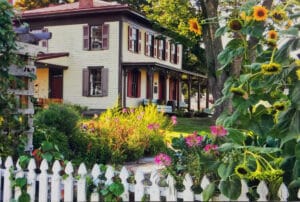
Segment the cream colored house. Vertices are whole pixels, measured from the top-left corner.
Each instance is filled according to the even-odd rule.
[[[137,106],[142,103],[144,99],[154,99],[166,104],[169,100],[180,105],[182,81],[190,83],[194,80],[198,80],[200,89],[200,84],[206,82],[206,76],[187,71],[182,69],[182,46],[167,36],[153,29],[150,21],[127,5],[122,5],[115,2],[106,2],[98,0],[82,0],[78,2],[54,6],[27,11],[23,13],[22,21],[29,23],[32,30],[46,30],[52,33],[52,38],[47,41],[41,41],[40,45],[48,49],[48,54],[39,54],[37,65],[37,79],[35,83],[35,97],[40,98],[48,98],[61,99],[65,102],[86,106],[91,109],[105,109],[115,106],[118,102],[125,107]]]

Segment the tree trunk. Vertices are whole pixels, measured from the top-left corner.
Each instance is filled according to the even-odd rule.
[[[214,101],[222,97],[222,90],[225,82],[228,76],[226,72],[222,72],[221,75],[217,75],[217,71],[221,66],[217,59],[218,54],[223,50],[222,42],[220,37],[215,37],[216,30],[219,28],[218,20],[216,19],[214,23],[206,24],[202,24],[203,30],[203,38],[205,46],[208,74],[209,90],[212,94]],[[218,10],[219,0],[200,0],[200,5],[202,12],[202,14],[205,19],[210,18],[216,18],[218,15]],[[216,119],[223,111],[226,107],[226,103],[222,103],[222,104],[215,107],[213,118]]]

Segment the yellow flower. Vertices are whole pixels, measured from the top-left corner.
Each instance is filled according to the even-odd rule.
[[[244,164],[239,164],[241,165],[237,165],[234,170],[235,170],[235,174],[242,179],[247,178],[248,178],[251,172],[248,167]]]
[[[252,16],[248,16],[245,11],[242,11],[240,14],[240,18],[245,21],[248,22],[252,20]]]
[[[278,101],[274,103],[273,106],[277,111],[284,111],[286,107],[286,103],[282,101]]]
[[[274,22],[279,23],[286,19],[287,17],[286,12],[284,10],[280,9],[275,9],[277,10],[273,10],[271,13],[271,16]]]
[[[273,40],[277,40],[278,38],[278,33],[274,30],[270,30],[268,33],[268,38]]]
[[[266,19],[268,15],[268,11],[264,6],[258,5],[256,6],[254,6],[253,18],[257,21],[262,21],[266,20]]]
[[[298,78],[299,81],[300,79],[300,69],[298,69],[297,71],[296,69],[296,74]]]
[[[233,87],[230,89],[230,93],[231,92],[235,95],[243,97],[244,99],[248,99],[248,95],[246,91],[241,88],[237,87]]]
[[[282,69],[281,65],[277,63],[272,62],[272,63],[267,64],[263,64],[261,65],[262,73],[266,75],[272,75],[280,73]]]
[[[193,18],[189,20],[189,27],[190,31],[191,31],[197,34],[197,35],[201,35],[202,33],[202,29],[198,22],[196,18]]]
[[[237,19],[234,19],[230,20],[228,24],[229,28],[233,31],[237,31],[241,30],[243,26],[242,27],[242,23],[241,20]]]

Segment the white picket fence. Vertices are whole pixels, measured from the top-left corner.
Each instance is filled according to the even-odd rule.
[[[70,161],[66,166],[64,170],[67,176],[63,178],[60,174],[62,168],[58,160],[53,164],[51,174],[48,173],[48,164],[46,160],[42,161],[39,174],[36,173],[36,165],[34,159],[30,160],[28,167],[26,171],[22,170],[18,162],[14,168],[12,158],[8,157],[4,164],[4,169],[0,169],[0,201],[8,202],[12,199],[18,199],[22,191],[17,187],[13,189],[11,180],[12,168],[15,178],[23,177],[27,177],[27,192],[31,197],[31,201],[47,202],[72,201],[76,198],[78,202],[82,202],[87,201],[86,178],[88,175],[92,178],[94,183],[99,183],[99,176],[102,174],[100,170],[99,165],[95,164],[89,173],[84,163],[79,166],[76,179],[73,166]],[[194,194],[191,188],[193,184],[191,176],[188,174],[186,175],[183,183],[185,187],[185,191],[178,192],[175,187],[175,181],[172,176],[168,176],[166,180],[167,186],[163,187],[158,186],[161,179],[159,172],[159,168],[154,170],[150,174],[150,179],[148,179],[151,183],[145,181],[147,174],[138,169],[134,174],[135,184],[130,184],[127,180],[130,176],[129,172],[124,166],[119,173],[110,166],[108,166],[105,174],[106,180],[105,184],[111,184],[113,176],[119,175],[124,186],[125,190],[122,196],[123,201],[142,201],[146,195],[150,201],[161,201],[162,197],[167,201],[176,201],[181,198],[184,201],[202,201],[202,194]],[[259,196],[258,201],[267,201],[268,188],[262,180],[257,188]],[[289,194],[286,185],[282,184],[278,191],[278,195],[281,201],[287,201]],[[247,184],[242,179],[242,193],[236,201],[249,201],[247,196],[248,188]],[[95,189],[90,197],[90,201],[96,202],[100,200],[99,194]],[[208,177],[204,176],[201,185],[203,189],[210,184]],[[230,201],[225,196],[221,195],[214,198],[214,201]],[[0,159],[0,167],[3,167],[1,157]],[[298,198],[300,198],[300,188],[298,191]],[[128,197],[134,194],[134,199]]]

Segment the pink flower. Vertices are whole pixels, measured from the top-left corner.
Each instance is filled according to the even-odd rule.
[[[135,111],[134,107],[133,109],[132,107],[130,110],[130,113],[134,113]]]
[[[189,148],[190,147],[191,147],[200,145],[203,139],[203,137],[198,135],[197,134],[195,131],[194,133],[186,137],[185,136],[185,141]]]
[[[153,123],[151,124],[150,124],[146,127],[150,130],[155,130],[159,129],[160,125],[157,123]]]
[[[176,125],[177,123],[177,117],[175,116],[171,116],[171,120],[173,125]]]
[[[122,111],[122,113],[127,113],[127,109],[125,108],[123,108]]]
[[[154,161],[157,165],[170,166],[171,164],[171,157],[166,154],[162,153],[158,154],[156,157],[155,155]]]
[[[213,135],[223,137],[221,136],[225,136],[227,134],[227,130],[222,126],[210,126],[211,132]]]
[[[214,151],[215,150],[219,147],[218,146],[213,144],[207,144],[204,148],[205,152],[208,152],[212,150]]]

